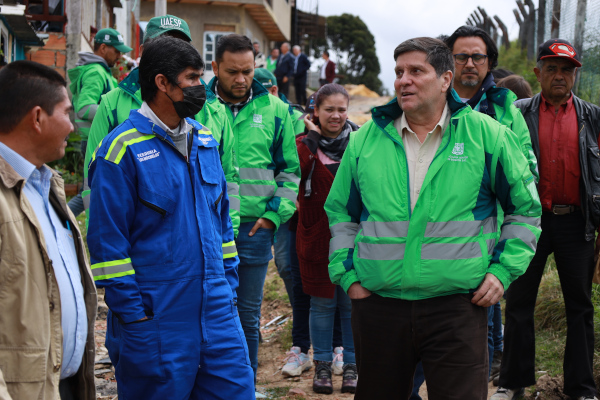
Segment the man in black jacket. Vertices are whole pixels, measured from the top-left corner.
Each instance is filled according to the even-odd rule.
[[[577,52],[568,41],[553,38],[539,47],[535,73],[543,91],[539,95],[517,102],[530,131],[533,150],[539,162],[540,180],[538,188],[543,211],[541,224],[542,230],[536,253],[525,274],[518,278],[507,290],[505,337],[505,346],[497,393],[492,396],[491,400],[508,400],[517,398],[526,386],[535,384],[534,310],[538,288],[548,256],[553,252],[564,298],[567,318],[567,338],[564,361],[564,393],[575,400],[597,399],[593,373],[594,333],[593,318],[594,308],[590,298],[595,254],[594,243],[595,231],[600,223],[600,152],[598,148],[598,136],[600,132],[600,108],[578,98],[571,92],[577,68],[581,66]],[[600,240],[596,240],[596,252],[599,248]]]
[[[293,55],[289,52],[290,46],[288,42],[286,42],[281,45],[280,51],[281,53],[278,59],[276,68],[273,74],[276,76],[278,88],[280,93],[283,93],[287,98],[289,94],[289,88],[290,80],[293,76],[294,69],[294,59]]]
[[[311,63],[305,54],[301,52],[301,46],[295,45],[292,50],[295,58],[294,61],[294,83],[296,98],[296,103],[301,105],[306,104],[307,98],[306,94],[307,76],[307,72],[311,65]]]

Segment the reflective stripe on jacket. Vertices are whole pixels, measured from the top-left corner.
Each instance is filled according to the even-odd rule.
[[[278,230],[279,224],[287,222],[294,212],[300,178],[300,167],[295,142],[294,130],[291,121],[289,106],[268,92],[258,81],[254,80],[252,86],[253,95],[251,101],[242,108],[235,118],[227,106],[226,116],[232,127],[235,140],[234,154],[238,163],[240,176],[241,222],[255,221],[259,218],[266,218],[272,221]],[[216,81],[215,77],[208,85],[214,94]]]
[[[92,158],[89,170],[92,191],[90,205],[91,215],[88,233],[88,241],[92,264],[92,270],[97,286],[106,288],[105,300],[110,309],[124,323],[138,320],[157,307],[149,296],[143,296],[145,286],[154,286],[153,282],[182,281],[220,276],[226,277],[234,298],[238,283],[237,266],[239,261],[235,247],[233,231],[229,214],[229,200],[225,178],[219,161],[218,144],[207,128],[188,118],[187,122],[194,127],[191,150],[188,161],[179,153],[170,137],[159,127],[135,110],[130,112],[130,118],[105,138]]]
[[[106,136],[119,125],[129,118],[130,110],[140,109],[142,102],[139,81],[139,69],[134,69],[119,85],[118,87],[102,97],[102,101],[98,107],[97,116],[94,120],[89,135],[84,167],[84,190],[82,194],[86,213],[86,222],[89,223],[89,199],[90,191],[87,178],[89,165],[95,150],[102,140]],[[207,88],[207,100],[202,110],[195,116],[195,120],[208,128],[219,145],[219,154],[227,182],[228,192],[230,199],[230,214],[235,235],[237,236],[239,225],[239,212],[240,208],[239,191],[239,175],[233,153],[234,143],[234,136],[227,118],[225,108]]]
[[[372,111],[373,119],[352,135],[325,205],[332,234],[329,269],[332,282],[341,285],[347,291],[352,283],[359,282],[366,288],[383,296],[414,300],[473,291],[482,281],[486,273],[494,274],[506,287],[525,271],[534,254],[539,237],[541,208],[533,177],[514,134],[507,133],[506,127],[463,104],[453,90],[448,96],[448,104],[452,112],[451,122],[443,135],[441,144],[428,170],[415,208],[411,214],[407,161],[402,140],[393,123],[402,113],[396,99]],[[497,246],[497,199],[505,211],[505,218]]]

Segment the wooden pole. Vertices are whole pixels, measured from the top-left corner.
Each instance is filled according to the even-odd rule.
[[[553,5],[553,9],[551,25],[551,38],[558,38],[560,33],[560,27],[561,5],[561,0],[554,0]]]
[[[495,21],[497,22],[498,26],[502,32],[503,36],[502,38],[505,48],[508,49],[510,48],[510,42],[506,25],[503,22],[498,16],[494,16]]]
[[[577,7],[577,11],[575,25],[575,35],[573,44],[577,53],[578,53],[580,58],[580,62],[583,62],[582,58],[584,42],[585,24],[586,18],[587,4],[587,0],[578,0]],[[575,82],[574,86],[576,89],[576,95],[578,92],[580,80],[580,69],[577,69]]]
[[[537,41],[537,46],[541,45],[544,41],[545,27],[546,2],[546,0],[539,0],[538,9],[538,18]]]
[[[536,55],[536,46],[535,23],[535,6],[531,0],[525,0],[525,3],[528,8],[527,21],[527,56],[529,60],[535,59]]]

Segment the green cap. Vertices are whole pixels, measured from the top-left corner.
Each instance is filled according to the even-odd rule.
[[[155,38],[170,31],[175,31],[180,32],[191,41],[192,41],[188,24],[184,20],[172,15],[153,17],[147,24],[145,32],[144,41]]]
[[[102,43],[111,46],[115,47],[119,52],[125,53],[129,52],[133,49],[124,44],[124,40],[121,34],[117,31],[111,28],[106,28],[98,31],[95,37],[94,41],[97,43]]]
[[[275,77],[269,70],[262,68],[256,68],[254,78],[260,82],[265,88],[269,88],[275,86],[277,86],[277,81]]]

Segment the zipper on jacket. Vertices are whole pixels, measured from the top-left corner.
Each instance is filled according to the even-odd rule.
[[[140,202],[152,210],[158,212],[164,218],[165,218],[167,211],[149,202],[144,200],[141,198],[139,198]]]
[[[217,199],[214,203],[215,209],[216,209],[223,195],[223,191],[222,191]]]

